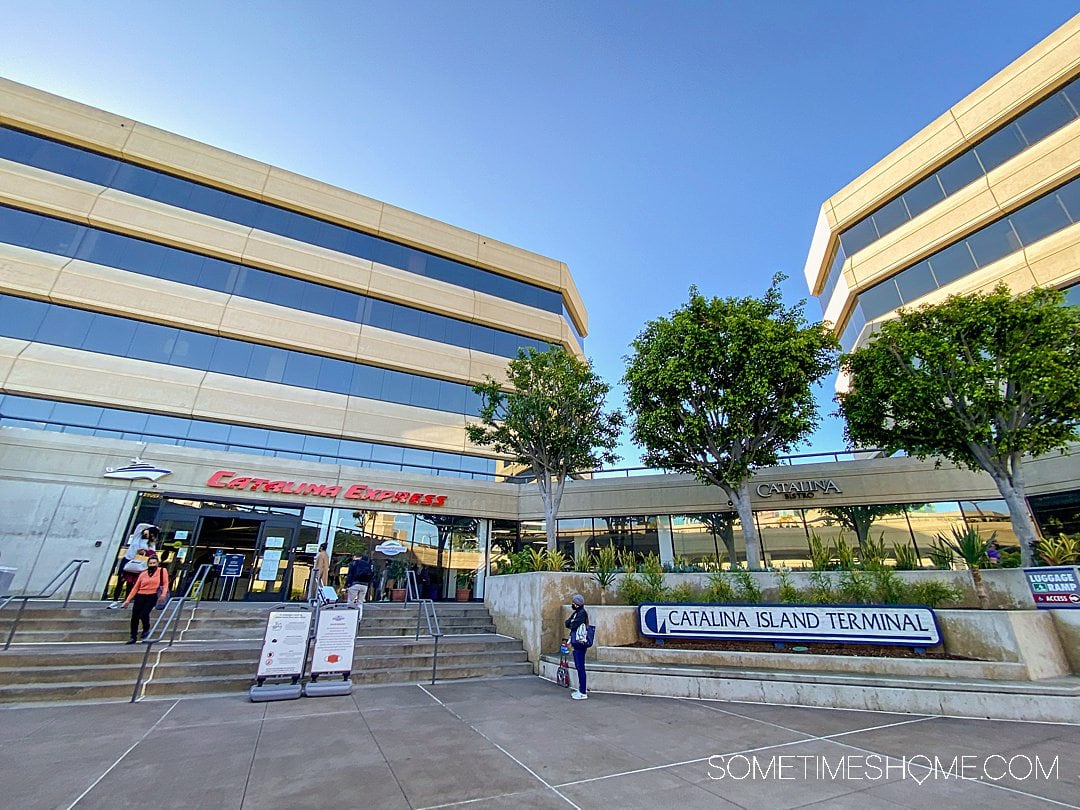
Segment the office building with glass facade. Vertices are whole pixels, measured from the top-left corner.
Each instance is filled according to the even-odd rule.
[[[1080,17],[1074,18],[970,94],[823,203],[805,266],[806,281],[847,352],[866,341],[874,326],[900,309],[943,300],[948,295],[990,290],[1002,282],[1017,294],[1037,286],[1065,289],[1070,304],[1080,303],[1080,116]]]

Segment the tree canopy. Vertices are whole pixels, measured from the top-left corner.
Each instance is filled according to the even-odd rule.
[[[691,286],[689,301],[670,315],[649,322],[633,343],[625,375],[634,441],[644,448],[646,465],[687,473],[724,491],[739,514],[750,568],[760,567],[760,541],[753,519],[748,482],[756,467],[775,464],[780,453],[789,451],[819,423],[812,387],[835,365],[837,342],[823,324],[805,322],[802,302],[790,308],[783,305],[779,285],[785,276],[777,275],[763,298],[707,298]]]
[[[990,293],[950,297],[941,303],[901,312],[899,317],[883,324],[867,345],[840,358],[849,386],[839,399],[849,441],[893,451],[902,450],[918,458],[941,456],[965,467],[989,473],[1008,505],[1025,564],[1032,564],[1031,544],[1037,539],[1034,523],[1025,503],[1021,462],[1024,455],[1046,453],[1076,439],[1080,420],[1080,308],[1064,305],[1062,292],[1040,288],[1015,297],[1002,285]]]
[[[475,444],[492,447],[496,452],[508,455],[531,470],[545,505],[547,547],[554,551],[556,543],[556,520],[566,480],[573,473],[593,470],[604,464],[614,463],[618,458],[614,451],[624,419],[621,411],[604,412],[605,401],[611,387],[594,373],[587,362],[557,346],[545,352],[523,348],[508,365],[507,380],[513,390],[507,391],[490,376],[472,389],[483,397],[479,423],[467,426],[468,439]]]

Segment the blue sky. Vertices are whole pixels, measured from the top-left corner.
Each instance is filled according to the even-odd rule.
[[[948,2],[421,2],[96,2],[9,3],[0,32],[0,75],[350,189],[569,263],[591,316],[586,351],[600,374],[618,388],[629,343],[647,320],[679,307],[692,283],[709,295],[760,295],[777,270],[790,276],[783,289],[791,303],[807,296],[801,270],[821,202],[1067,20],[1077,9],[1075,0]],[[802,450],[825,451],[844,446],[829,382],[820,396],[824,424]],[[638,451],[626,444],[623,465],[637,464]],[[815,320],[821,312],[812,298],[806,312]]]

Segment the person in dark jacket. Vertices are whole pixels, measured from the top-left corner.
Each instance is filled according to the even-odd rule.
[[[347,570],[346,582],[349,603],[357,608],[359,612],[359,619],[362,619],[363,608],[365,597],[373,575],[373,567],[369,558],[358,553],[353,554],[353,559]]]
[[[578,689],[573,692],[571,696],[573,700],[584,700],[588,698],[586,681],[585,658],[587,647],[584,641],[578,641],[578,629],[582,628],[580,634],[583,638],[590,620],[584,606],[584,597],[576,593],[571,599],[572,613],[564,624],[569,630],[569,642],[572,646],[574,663],[578,676]]]

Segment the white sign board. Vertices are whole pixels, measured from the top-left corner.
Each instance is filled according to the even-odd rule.
[[[352,609],[325,609],[320,612],[317,628],[311,667],[311,674],[322,674],[348,672],[352,670],[354,647],[358,624],[359,611]]]
[[[273,549],[267,548],[262,559],[258,575],[258,580],[269,581],[276,581],[282,554],[282,549]]]
[[[926,647],[940,644],[941,640],[935,615],[930,608],[910,606],[796,605],[665,604],[641,604],[639,608],[639,625],[642,636],[665,639],[761,640],[776,642],[838,642]]]
[[[398,541],[394,540],[389,540],[379,544],[375,547],[375,551],[380,552],[388,556],[393,556],[408,551],[407,547]]]
[[[297,676],[302,674],[305,666],[305,653],[311,618],[310,611],[291,612],[287,611],[272,611],[269,615],[256,677]]]

